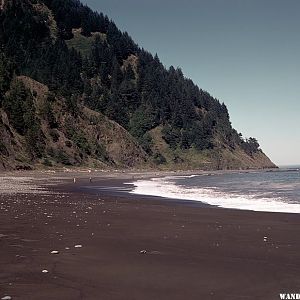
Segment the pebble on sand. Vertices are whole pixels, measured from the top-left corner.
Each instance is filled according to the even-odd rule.
[[[54,250],[49,253],[53,254],[59,254],[59,251],[55,250]]]
[[[5,296],[0,299],[2,300],[10,300],[13,298],[10,296]]]

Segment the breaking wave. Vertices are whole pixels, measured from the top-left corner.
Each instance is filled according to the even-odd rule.
[[[225,208],[247,210],[256,211],[271,212],[300,213],[300,204],[288,202],[284,197],[272,197],[271,192],[259,192],[251,194],[235,193],[225,192],[217,187],[191,187],[178,185],[174,182],[175,177],[155,178],[147,180],[138,180],[132,183],[134,187],[130,193],[136,194],[156,196],[167,198],[197,201],[211,205]],[[191,178],[198,175],[192,175],[191,176],[187,176],[184,178]]]

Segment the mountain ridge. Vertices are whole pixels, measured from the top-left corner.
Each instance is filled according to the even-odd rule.
[[[130,168],[134,167],[172,169],[224,169],[271,168],[275,166],[260,148],[256,138],[245,139],[232,128],[227,107],[194,84],[190,79],[185,78],[181,70],[171,67],[167,70],[157,57],[138,47],[126,32],[122,33],[108,17],[93,11],[76,0],[7,0],[2,2],[0,36],[1,43],[0,84],[0,131],[2,139],[0,143],[0,168],[33,168],[37,166],[85,165],[112,168]]]

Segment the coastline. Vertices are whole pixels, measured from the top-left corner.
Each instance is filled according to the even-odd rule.
[[[0,194],[0,245],[1,253],[0,298],[8,294],[13,299],[105,299],[109,300],[130,299],[277,299],[282,292],[298,292],[299,284],[298,268],[300,267],[300,220],[296,214],[257,212],[216,208],[189,201],[185,203],[173,199],[165,200],[155,197],[116,192],[108,187],[120,186],[125,181],[137,175],[125,174],[108,174],[93,178],[92,185],[108,186],[100,194],[81,187],[90,185],[87,172],[80,175],[76,183],[72,183],[73,172],[63,175],[49,175],[49,180],[38,176],[38,184],[51,192],[47,195],[34,193],[28,194]],[[153,174],[139,174],[144,178],[153,176]],[[57,250],[59,254],[50,254]],[[48,273],[41,272],[46,269]]]

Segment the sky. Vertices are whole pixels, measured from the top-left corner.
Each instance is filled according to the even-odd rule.
[[[300,164],[300,120],[298,116],[300,112],[300,1],[295,0],[148,0],[83,0],[83,2],[93,9],[108,15],[122,31],[127,31],[136,43],[153,54],[157,53],[162,63],[167,67],[171,66],[180,67],[186,77],[190,78],[200,87],[227,105],[233,127],[245,137],[253,137],[257,138],[264,152],[278,165],[287,165]]]

